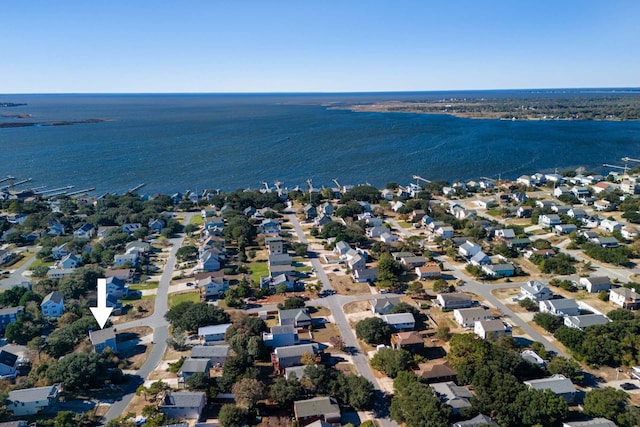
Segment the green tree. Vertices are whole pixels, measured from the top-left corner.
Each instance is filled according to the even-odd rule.
[[[584,377],[581,366],[575,361],[561,356],[556,356],[546,366],[548,371],[552,374],[561,374],[570,379],[574,382],[581,382]]]
[[[271,399],[281,407],[289,407],[294,401],[299,399],[304,394],[304,390],[300,382],[297,378],[288,379],[284,377],[278,377],[271,386],[269,390],[269,395]]]
[[[539,312],[534,315],[533,319],[536,324],[540,326],[544,329],[552,333],[554,332],[564,324],[562,318],[553,315],[549,313],[541,313]]]
[[[227,314],[221,309],[215,306],[209,305],[205,302],[195,303],[188,301],[179,303],[173,307],[165,314],[165,318],[175,327],[180,328],[185,331],[195,331],[200,327],[210,325],[220,324],[228,322],[229,318]]]
[[[395,378],[399,372],[407,371],[413,363],[413,357],[408,351],[401,349],[383,348],[378,350],[371,360],[371,366],[378,370],[384,372],[388,377]]]
[[[223,427],[242,427],[244,424],[247,417],[247,412],[245,409],[235,405],[230,404],[226,404],[221,407],[219,414],[219,421]]]
[[[189,376],[185,381],[186,387],[190,390],[206,390],[209,384],[208,377],[202,372],[196,372]]]
[[[369,344],[373,345],[385,343],[389,341],[391,334],[390,326],[381,319],[376,317],[368,318],[362,320],[356,324],[356,334],[358,338],[363,340]]]
[[[295,309],[301,308],[305,307],[305,300],[299,297],[290,297],[285,300],[284,303],[278,305],[278,308],[282,310]]]
[[[593,389],[585,394],[583,408],[585,414],[592,417],[602,417],[617,422],[618,418],[624,414],[627,410],[629,396],[624,391],[615,389],[611,387],[603,387],[605,388]]]
[[[177,250],[176,255],[177,260],[183,262],[196,259],[198,254],[198,250],[195,246],[191,245],[187,245],[181,247]]]
[[[74,420],[74,413],[70,411],[59,411],[54,419],[54,427],[67,427],[73,425],[75,425]]]
[[[401,372],[394,381],[394,395],[391,405],[391,418],[400,423],[404,423],[408,427],[445,427],[449,425],[449,421],[450,409],[445,406],[435,395],[432,388],[420,381],[420,379],[410,372]]]
[[[521,299],[518,303],[520,306],[528,311],[538,311],[538,305],[532,300],[528,298]]]
[[[257,401],[263,399],[266,395],[264,384],[258,380],[250,378],[244,378],[233,385],[232,389],[237,405],[243,408],[250,409],[254,408]]]

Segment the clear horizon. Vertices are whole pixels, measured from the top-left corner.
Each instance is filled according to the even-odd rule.
[[[346,93],[603,88],[640,88],[640,58],[634,54],[640,30],[635,18],[640,14],[640,2],[623,0],[612,3],[540,0],[480,2],[467,0],[446,3],[411,0],[392,2],[381,0],[311,3],[302,3],[291,0],[219,2],[196,0],[186,3],[169,0],[128,2],[120,0],[99,4],[77,0],[55,2],[9,3],[3,5],[0,23],[3,29],[3,66],[0,70],[0,94],[164,93]]]

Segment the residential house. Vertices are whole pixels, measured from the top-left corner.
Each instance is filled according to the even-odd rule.
[[[59,385],[31,388],[9,391],[8,402],[5,408],[16,416],[34,415],[46,408],[52,407],[57,403],[59,394],[62,388]]]
[[[89,330],[89,334],[90,340],[93,346],[96,353],[103,353],[105,349],[110,348],[114,353],[118,353],[115,330],[114,328],[108,328],[95,331]]]
[[[608,323],[609,319],[605,316],[600,314],[591,314],[587,315],[569,316],[564,318],[564,324],[565,326],[578,329],[583,330],[587,327],[597,325],[602,325]]]
[[[273,276],[262,276],[260,279],[261,289],[269,289],[275,291],[283,285],[286,291],[290,292],[295,290],[295,278],[287,273],[290,272],[284,272],[286,273],[277,274]]]
[[[209,371],[211,367],[211,361],[207,358],[186,358],[183,363],[178,373],[178,377],[185,381],[191,376],[196,373],[200,373],[204,374],[208,379],[209,375]],[[216,347],[215,345],[210,347]]]
[[[268,251],[269,255],[275,255],[284,254],[285,252],[284,240],[280,237],[266,237],[265,240],[265,245]]]
[[[566,235],[571,233],[577,231],[578,227],[574,224],[558,224],[553,227],[553,231],[558,235]]]
[[[468,241],[467,242],[460,246],[458,249],[459,254],[464,257],[471,257],[475,255],[481,251],[481,246],[475,243]]]
[[[561,224],[561,220],[558,214],[543,214],[539,216],[539,220],[538,223],[540,226],[548,228]]]
[[[293,260],[291,256],[290,255],[286,253],[281,253],[283,254],[270,254],[268,257],[268,261],[269,265],[291,265]]]
[[[83,224],[79,229],[75,230],[73,234],[74,238],[79,238],[90,239],[94,236],[95,232],[95,229],[93,225],[88,223]]]
[[[442,227],[438,227],[435,231],[435,234],[439,236],[443,239],[448,239],[454,237],[454,230],[452,226],[440,226]]]
[[[355,257],[347,261],[347,264],[349,268],[353,271],[360,270],[362,270],[366,268],[366,261],[364,257],[359,254],[358,253]]]
[[[200,256],[199,261],[199,265],[200,269],[210,272],[213,271],[220,271],[222,263],[220,256],[211,249],[210,249],[203,252]]]
[[[556,202],[548,200],[543,199],[541,200],[537,200],[535,204],[536,204],[536,208],[537,207],[544,210],[548,210],[552,208],[552,207],[556,205]]]
[[[262,234],[279,234],[281,231],[281,227],[280,223],[276,220],[272,219],[264,219],[259,226],[259,232]]]
[[[371,300],[370,303],[373,314],[390,314],[394,307],[400,303],[400,299],[397,297],[379,297]]]
[[[396,201],[396,202],[391,204],[391,208],[393,212],[397,213],[398,211],[404,207],[405,207],[405,203],[404,203],[400,201]]]
[[[382,226],[377,226],[375,227],[371,227],[366,229],[365,234],[370,238],[379,238],[382,234],[387,233],[390,231],[388,227]]]
[[[126,253],[124,254],[115,254],[114,259],[113,266],[117,268],[117,267],[121,267],[126,265],[133,266],[137,265],[138,261],[138,257],[137,253]]]
[[[379,317],[392,328],[392,330],[400,331],[403,330],[413,330],[415,326],[415,319],[412,313],[398,313],[394,314],[384,314]]]
[[[349,244],[344,241],[340,241],[335,244],[335,246],[333,252],[339,256],[339,257],[343,257],[351,248]]]
[[[427,262],[426,258],[424,256],[420,255],[419,256],[415,256],[407,257],[402,258],[400,262],[403,265],[408,269],[413,269],[417,267],[424,266]]]
[[[359,283],[373,283],[377,279],[378,273],[378,268],[365,268],[363,269],[358,269],[352,270],[352,276],[353,280]]]
[[[561,299],[552,299],[544,301],[539,301],[539,311],[542,313],[549,313],[554,315],[563,317],[568,316],[577,316],[581,313],[577,302],[573,299],[567,299],[563,298]]]
[[[624,239],[629,240],[634,240],[638,237],[639,233],[637,228],[632,226],[626,226],[621,229],[621,234]]]
[[[122,225],[122,228],[123,232],[132,235],[135,231],[141,229],[139,228],[143,228],[141,223],[126,223]]]
[[[109,234],[115,230],[119,229],[121,227],[115,226],[99,226],[97,230],[97,237],[102,238],[106,237]]]
[[[457,373],[447,362],[434,364],[428,363],[419,364],[418,376],[425,380],[430,384],[452,381],[457,382]]]
[[[570,189],[566,186],[559,186],[554,189],[552,193],[554,197],[558,198],[562,196],[572,195],[573,194]]]
[[[392,348],[399,349],[403,349],[408,351],[414,353],[423,349],[424,347],[424,341],[418,332],[414,331],[408,331],[404,332],[393,333],[391,337],[391,344]]]
[[[279,372],[283,369],[289,367],[302,365],[301,358],[306,353],[315,356],[318,352],[317,344],[299,344],[301,345],[286,346],[275,348],[271,358],[276,372]]]
[[[528,259],[530,259],[531,256],[536,255],[543,257],[545,259],[556,255],[556,252],[552,249],[536,249],[530,250],[532,249],[525,251],[524,257]]]
[[[585,218],[588,216],[585,210],[581,208],[571,208],[567,213],[567,217],[579,219]]]
[[[435,263],[428,263],[423,266],[417,267],[415,269],[416,274],[420,280],[432,279],[436,279],[441,277],[441,271],[439,265]]]
[[[134,253],[139,256],[143,256],[151,252],[151,243],[139,240],[135,241],[131,241],[126,244],[125,249],[126,253]]]
[[[24,306],[18,306],[12,307],[0,308],[0,331],[4,331],[9,324],[16,322],[18,316],[24,312]]]
[[[453,424],[452,423],[452,427],[482,427],[493,426],[497,426],[499,425],[488,416],[480,414],[475,417],[471,419],[467,420],[459,421]]]
[[[282,326],[272,326],[269,333],[265,332],[262,334],[262,338],[266,346],[275,348],[295,345],[299,343],[299,339],[296,327],[292,325],[286,325]]]
[[[391,252],[391,257],[392,255],[393,259],[400,262],[403,258],[408,257],[412,257],[416,255],[412,252],[405,251],[403,252]]]
[[[410,220],[412,223],[416,223],[421,221],[422,219],[426,214],[426,212],[422,209],[414,209],[410,216]]]
[[[530,299],[535,302],[545,300],[551,299],[553,295],[552,291],[545,285],[541,282],[536,280],[530,280],[525,284],[521,286],[520,291],[519,299]]]
[[[516,212],[516,216],[519,218],[531,218],[533,211],[532,207],[519,206]]]
[[[48,227],[48,234],[52,236],[61,236],[65,234],[65,226],[57,220],[53,220],[49,222]]]
[[[5,350],[0,350],[0,379],[13,379],[17,376],[18,361],[19,359],[17,355]]]
[[[614,248],[619,246],[618,240],[614,237],[603,236],[599,236],[595,238],[594,237],[593,242],[599,245],[604,248]]]
[[[501,336],[510,336],[512,331],[511,326],[500,320],[479,320],[474,323],[474,333],[481,338],[486,339],[497,339]]]
[[[623,228],[623,224],[619,222],[614,220],[605,219],[600,222],[600,223],[598,227],[599,228],[606,231],[607,232],[611,233],[617,230],[621,230]]]
[[[334,213],[334,208],[332,204],[328,202],[325,202],[319,206],[319,211],[323,214],[327,216],[332,216]]]
[[[574,403],[577,391],[571,380],[559,374],[556,374],[551,377],[526,381],[523,381],[524,384],[534,389],[543,391],[545,390],[549,390],[569,403]]]
[[[121,314],[122,307],[122,303],[118,301],[118,300],[115,296],[108,294],[107,293],[106,303],[106,307],[111,308],[113,309],[111,313],[112,315],[116,315],[117,316]]]
[[[576,421],[564,422],[561,427],[616,427],[615,423],[607,419],[603,418],[595,418],[584,421]]]
[[[51,318],[58,318],[63,315],[64,309],[64,296],[60,293],[54,290],[45,296],[41,303],[41,310],[44,317]]]
[[[609,211],[615,209],[615,204],[610,202],[610,201],[603,199],[601,200],[596,200],[593,205],[594,209],[594,210],[602,212],[605,211]]]
[[[308,327],[311,323],[311,317],[309,313],[308,308],[304,307],[303,308],[284,310],[278,310],[279,326],[291,325],[297,328],[301,328]]]
[[[454,318],[459,325],[466,328],[474,327],[476,321],[490,320],[494,318],[493,317],[490,312],[490,311],[482,307],[475,308],[470,308],[454,309]]]
[[[318,216],[313,220],[315,226],[318,227],[321,232],[323,228],[323,227],[328,224],[332,222],[332,221],[331,217],[323,214],[322,214]]]
[[[227,330],[231,325],[231,323],[225,323],[227,324],[209,325],[211,326],[200,327],[198,330],[198,336],[202,337],[205,345],[211,345],[225,341],[225,334]]]
[[[49,269],[46,274],[47,278],[54,279],[61,279],[64,277],[74,274],[75,270],[76,269],[54,268],[49,268]]]
[[[468,308],[472,306],[472,302],[471,298],[467,295],[463,293],[441,293],[437,295],[436,299],[439,305],[444,309],[451,309]]]
[[[148,225],[149,230],[150,230],[154,233],[161,233],[165,226],[165,222],[161,219],[155,218],[149,220]]]
[[[64,257],[68,255],[70,253],[68,249],[67,248],[68,242],[61,245],[52,248],[52,257],[56,260],[60,260]]]
[[[158,409],[170,419],[199,419],[206,404],[206,394],[203,392],[175,392],[171,391],[166,393]]]
[[[200,290],[200,295],[202,300],[206,300],[210,298],[219,298],[223,296],[225,292],[229,289],[229,281],[222,277],[208,277],[198,282],[198,287]]]
[[[56,263],[56,268],[67,269],[74,269],[78,267],[82,262],[82,258],[73,253],[69,253]]]
[[[603,276],[596,276],[592,277],[580,278],[579,283],[586,288],[589,293],[597,293],[601,291],[608,291],[611,287],[611,283],[609,277]]]
[[[451,381],[430,385],[441,401],[452,408],[452,415],[458,415],[461,409],[471,407],[470,399],[472,398],[472,394],[467,387],[457,385]]]
[[[379,237],[380,241],[384,242],[385,243],[394,243],[398,242],[399,238],[397,235],[389,233],[390,232],[383,232]]]
[[[535,352],[531,350],[522,350],[521,355],[522,359],[532,364],[544,367],[546,366],[546,362]]]
[[[308,204],[303,208],[305,219],[309,221],[314,219],[317,215],[317,209],[315,206]]]
[[[478,266],[486,265],[490,265],[492,263],[491,258],[482,251],[480,251],[471,257],[470,262],[472,264]]]
[[[316,421],[320,420],[333,425],[340,425],[340,421],[341,417],[340,408],[337,402],[333,397],[323,396],[304,400],[299,400],[294,402],[294,415],[300,426],[306,426],[311,424]]]
[[[502,264],[483,265],[482,268],[485,273],[490,276],[499,277],[510,277],[514,275],[515,271],[515,267],[510,263],[500,263]]]
[[[623,287],[618,288],[611,288],[609,295],[609,300],[615,305],[622,308],[634,310],[640,308],[640,295],[633,289]]]
[[[106,291],[108,295],[111,295],[119,299],[124,298],[128,293],[129,289],[126,282],[116,277],[106,277]]]
[[[499,240],[506,241],[514,239],[516,237],[515,232],[513,229],[499,229],[494,232],[494,236]]]
[[[198,345],[193,347],[192,346],[190,358],[195,359],[207,359],[210,363],[210,367],[221,367],[225,362],[229,356],[230,352],[230,347],[227,345],[216,345],[210,346]]]

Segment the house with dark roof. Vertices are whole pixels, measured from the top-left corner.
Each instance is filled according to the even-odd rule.
[[[178,377],[185,381],[191,376],[196,373],[203,373],[208,379],[209,375],[209,371],[211,366],[211,361],[207,358],[188,358],[184,360],[182,365],[178,373]]]
[[[534,389],[543,391],[545,390],[549,390],[569,403],[573,403],[574,402],[577,390],[571,381],[562,375],[556,374],[551,377],[526,381],[523,381],[524,384]]]
[[[472,407],[470,401],[472,395],[468,388],[456,385],[453,381],[445,382],[432,384],[431,386],[436,396],[445,404],[452,408],[452,414],[456,415],[459,414],[461,409]]]
[[[371,300],[370,303],[373,314],[390,314],[393,308],[400,303],[400,299],[397,297],[379,297]]]
[[[611,286],[611,282],[608,276],[594,276],[592,277],[584,277],[579,280],[580,284],[584,286],[589,293],[597,293],[601,291],[606,291],[610,290]]]
[[[409,331],[407,332],[401,332],[395,333],[391,335],[391,346],[396,349],[403,349],[413,353],[420,350],[424,348],[424,340],[417,331]]]
[[[311,323],[311,317],[309,313],[308,308],[304,307],[303,308],[284,310],[279,310],[278,313],[279,325],[282,326],[288,325],[292,325],[297,328],[301,328],[309,326]]]
[[[74,231],[73,236],[76,238],[81,238],[90,239],[94,236],[95,232],[95,229],[93,225],[88,223],[85,223],[78,229]]]
[[[418,375],[430,384],[450,381],[457,382],[457,373],[447,362],[435,364],[425,363],[419,365]]]
[[[204,392],[167,392],[162,400],[162,402],[159,406],[159,410],[171,419],[199,419],[206,403],[206,396]]]
[[[609,322],[609,319],[605,316],[601,314],[588,314],[590,315],[567,316],[564,319],[564,325],[568,327],[584,330],[586,327],[605,324]]]
[[[4,331],[9,323],[14,323],[17,319],[18,315],[22,314],[24,311],[24,306],[19,306],[13,307],[0,308],[0,331]]]
[[[206,359],[210,361],[210,366],[214,367],[218,367],[222,366],[229,356],[230,348],[228,345],[218,345],[208,346],[198,345],[193,347],[192,346],[190,358],[195,359]]]
[[[555,299],[543,301],[539,301],[539,311],[542,313],[548,313],[552,314],[556,316],[576,316],[580,314],[580,310],[578,304],[574,299],[569,299],[563,298],[561,299]]]
[[[59,394],[61,390],[60,385],[54,385],[42,387],[31,388],[9,391],[8,402],[5,408],[14,414],[14,416],[33,415],[46,408],[52,407],[57,403]]]
[[[17,355],[5,350],[0,350],[0,379],[12,379],[16,377],[17,373],[18,361],[18,357]]]
[[[475,417],[469,420],[459,421],[453,424],[452,423],[452,427],[478,427],[495,426],[499,425],[489,417],[482,414],[480,414]]]
[[[623,287],[615,288],[610,290],[609,299],[613,304],[619,307],[627,309],[635,310],[640,308],[640,294],[637,293],[635,289],[631,289]]]
[[[340,408],[337,402],[333,397],[324,396],[310,399],[295,401],[294,404],[294,416],[301,426],[306,426],[318,420],[320,420],[332,424],[340,424],[341,413],[340,412]]]
[[[64,297],[60,292],[54,291],[46,295],[41,304],[41,311],[44,317],[51,318],[58,318],[63,315],[64,309]]]
[[[117,298],[124,298],[128,293],[128,287],[125,281],[114,276],[106,278],[106,291],[108,295],[111,295]]]
[[[307,353],[313,356],[318,353],[318,349],[317,344],[302,344],[298,345],[279,347],[275,349],[272,355],[272,361],[276,372],[280,372],[282,369],[293,366],[298,366],[302,365],[301,359],[304,354]]]

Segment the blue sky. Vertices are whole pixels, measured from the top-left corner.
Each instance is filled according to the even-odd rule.
[[[308,1],[262,0],[112,0],[106,1],[34,0],[26,2],[5,1],[0,9],[0,93],[161,92],[292,92],[397,91],[578,87],[640,87],[640,58],[638,54],[640,1],[519,0],[515,1],[341,0]]]

